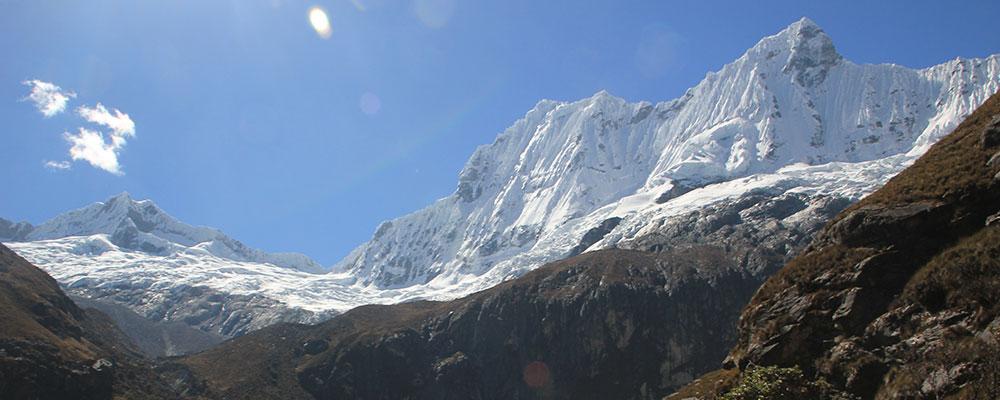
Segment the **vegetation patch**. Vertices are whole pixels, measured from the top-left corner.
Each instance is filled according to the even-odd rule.
[[[782,368],[775,366],[753,367],[744,374],[742,381],[735,388],[721,396],[721,400],[756,400],[761,399],[784,400],[796,400],[825,399],[830,397],[831,386],[821,378],[813,381],[806,378],[801,369],[797,366]]]

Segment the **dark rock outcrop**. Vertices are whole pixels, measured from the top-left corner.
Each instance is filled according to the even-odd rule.
[[[851,204],[851,199],[833,196],[809,196],[804,194],[762,191],[758,191],[730,200],[720,202],[689,213],[650,222],[646,229],[647,233],[634,238],[621,241],[616,245],[621,248],[653,252],[672,251],[692,246],[708,246],[723,249],[732,262],[763,281],[802,251],[829,220]]]
[[[616,227],[623,220],[619,217],[613,217],[602,221],[602,223],[586,232],[578,245],[571,249],[568,255],[570,257],[580,254],[602,239]]]

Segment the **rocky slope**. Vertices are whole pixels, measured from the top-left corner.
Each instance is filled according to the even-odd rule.
[[[228,337],[216,333],[206,332],[179,321],[154,321],[138,314],[126,307],[113,302],[96,300],[77,296],[70,296],[71,300],[81,308],[92,308],[105,314],[113,321],[146,356],[151,358],[170,357],[195,353],[223,342]]]
[[[655,254],[623,250],[597,251],[556,262],[489,290],[449,302],[415,302],[396,305],[359,307],[318,326],[278,325],[245,335],[202,353],[178,360],[178,364],[207,385],[206,395],[233,398],[251,394],[263,398],[475,399],[596,398],[645,399],[660,398],[721,361],[727,345],[734,342],[735,317],[760,282],[731,262],[721,247],[701,246]]]
[[[140,357],[137,350],[106,316],[93,310],[81,310],[61,291],[55,280],[0,244],[0,392],[5,397],[21,399],[35,398],[56,399],[110,399],[114,397],[142,397],[173,398],[177,396],[167,385]]]
[[[844,398],[995,398],[1000,395],[1000,231],[1000,101],[1000,93],[989,100],[906,171],[891,179],[885,186],[836,217],[800,257],[796,258],[761,287],[744,311],[739,321],[739,340],[724,366],[730,370],[705,377],[674,396],[710,398],[735,384],[732,377],[762,366],[799,367],[805,381],[825,381],[826,396]]]

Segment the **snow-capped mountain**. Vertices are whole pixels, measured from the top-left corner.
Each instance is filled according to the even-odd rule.
[[[106,200],[63,214],[34,227],[20,222],[10,239],[20,241],[37,241],[77,236],[90,236],[97,235],[122,249],[137,250],[149,254],[167,256],[179,253],[206,253],[221,258],[236,261],[266,263],[311,273],[323,273],[323,267],[306,256],[294,253],[266,253],[246,246],[214,228],[191,226],[181,222],[161,210],[151,200],[133,201],[128,193],[123,192]],[[76,249],[87,252],[100,252],[103,247],[97,240],[94,247]]]
[[[629,103],[604,91],[577,102],[542,101],[489,144],[478,148],[460,173],[456,192],[417,212],[380,224],[371,239],[326,272],[303,255],[267,254],[246,247],[215,229],[191,227],[176,220],[148,201],[134,202],[126,194],[59,216],[36,227],[0,221],[0,234],[12,249],[53,276],[72,294],[116,301],[152,319],[176,319],[231,336],[279,321],[310,321],[366,303],[393,303],[416,299],[451,299],[492,286],[550,262],[587,250],[611,247],[652,248],[665,244],[652,237],[692,240],[725,240],[718,226],[739,224],[747,238],[762,238],[769,229],[781,229],[785,241],[771,243],[780,257],[804,245],[827,216],[870,192],[907,166],[1000,87],[1000,54],[983,59],[958,59],[918,71],[895,65],[855,65],[838,54],[829,36],[805,17],[776,35],[765,38],[732,63],[713,73],[678,99],[659,103]],[[698,236],[684,233],[695,226]]]
[[[592,248],[607,247],[636,235],[654,219],[677,214],[759,188],[779,188],[783,191],[838,195],[857,200],[906,166],[999,88],[1000,55],[982,59],[959,59],[919,71],[895,65],[855,65],[838,54],[830,38],[806,17],[779,33],[765,38],[735,61],[712,73],[678,99],[661,103],[628,103],[603,91],[590,98],[570,103],[543,100],[490,144],[477,149],[460,174],[457,192],[430,207],[379,225],[371,241],[360,246],[333,268],[357,276],[359,284],[388,289],[420,287],[439,289],[443,295],[460,285],[464,292],[485,288],[572,253],[588,230],[619,220],[613,230]]]
[[[70,294],[124,305],[154,321],[178,320],[206,331],[232,336],[284,321],[309,322],[321,320],[336,313],[324,312],[333,308],[326,304],[315,306],[309,292],[297,294],[295,289],[300,282],[315,277],[329,278],[322,266],[304,255],[292,253],[267,253],[247,247],[216,229],[187,225],[170,216],[149,200],[135,201],[125,192],[103,201],[60,215],[37,226],[0,220],[0,240],[8,241],[7,246],[26,256],[59,281]]]

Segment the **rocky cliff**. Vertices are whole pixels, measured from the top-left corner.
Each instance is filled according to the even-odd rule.
[[[989,100],[909,168],[878,190],[833,219],[803,254],[793,260],[760,288],[744,311],[739,321],[739,339],[725,363],[726,371],[707,376],[678,393],[675,398],[695,397],[711,398],[738,384],[738,375],[749,376],[767,366],[800,370],[804,385],[790,391],[821,388],[824,397],[851,398],[993,398],[1000,396],[1000,229],[1000,93]],[[745,380],[736,393],[760,389],[760,381]]]

